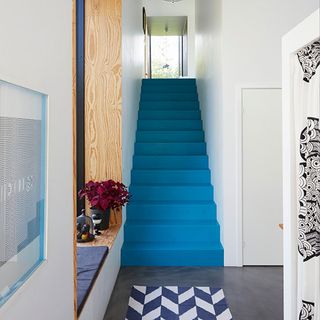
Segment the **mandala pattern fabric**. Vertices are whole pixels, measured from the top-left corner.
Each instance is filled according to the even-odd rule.
[[[299,227],[298,250],[304,261],[311,259],[320,255],[320,142],[319,119],[315,118],[308,118],[307,125],[301,133],[300,138],[300,155],[303,160],[300,164],[300,170],[299,174],[300,184],[299,211]]]
[[[131,293],[126,320],[214,320],[232,320],[232,316],[228,306],[222,289],[218,288],[204,287],[182,287],[172,286],[156,287],[134,286]]]
[[[317,40],[302,49],[297,53],[300,64],[304,73],[303,78],[304,81],[309,82],[311,78],[315,75],[316,71],[316,70],[320,64],[320,40]]]
[[[320,125],[319,121],[320,113],[320,37],[301,49],[292,63],[292,84],[292,104],[289,108],[293,111],[292,134],[296,145],[291,149],[296,154],[290,154],[294,160],[291,166],[297,170],[292,171],[291,180],[295,185],[296,193],[292,195],[292,200],[296,200],[296,221],[292,221],[292,226],[298,226],[294,229],[288,224],[297,242],[292,244],[297,247],[296,254],[292,254],[292,261],[296,261],[295,274],[292,278],[292,287],[290,291],[297,303],[297,309],[292,316],[292,320],[320,320]]]
[[[299,320],[313,320],[314,318],[314,303],[309,302],[305,301],[303,301],[303,306],[300,313],[299,318]]]

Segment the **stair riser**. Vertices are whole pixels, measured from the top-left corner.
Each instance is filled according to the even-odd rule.
[[[175,251],[145,250],[141,251],[137,250],[126,250],[125,247],[122,251],[122,265],[125,266],[214,266],[224,266],[224,257],[223,250],[196,250],[184,251],[182,252],[177,250]]]
[[[220,239],[220,232],[218,224],[206,225],[159,225],[155,224],[143,225],[129,225],[126,223],[124,228],[124,232],[126,241],[131,242],[172,242],[174,247],[174,242],[187,242],[192,240],[192,242],[206,242],[219,243]]]
[[[177,131],[181,130],[185,131],[192,130],[202,130],[202,122],[199,120],[138,120],[138,130],[145,130],[156,131],[160,130],[167,131]]]
[[[164,110],[158,111],[152,111],[140,110],[139,113],[139,120],[201,120],[200,111],[168,111]]]
[[[135,143],[135,154],[138,155],[206,155],[206,145],[203,143],[147,143]]]
[[[141,101],[198,101],[198,95],[196,94],[173,94],[175,93],[169,94],[159,94],[161,93],[155,94],[152,93],[150,94],[145,93],[141,95]]]
[[[127,207],[127,221],[160,220],[168,221],[173,220],[194,220],[195,222],[199,220],[209,220],[216,221],[216,207],[214,203],[206,205],[192,204],[184,205],[186,204],[176,205],[149,205],[142,202],[131,202]]]
[[[142,94],[149,93],[158,94],[158,93],[162,94],[171,93],[190,93],[197,94],[197,90],[196,86],[185,85],[175,86],[167,86],[169,85],[163,86],[165,85],[160,86],[156,86],[144,85],[146,86],[142,86],[141,91]]]
[[[203,131],[198,130],[200,131],[178,132],[167,132],[169,131],[164,132],[142,131],[137,131],[136,140],[138,142],[193,142],[204,142],[204,135]]]
[[[140,102],[140,110],[199,110],[199,102],[195,101],[182,101],[184,102],[178,101],[174,102],[164,101],[143,101],[145,102]]]
[[[188,157],[180,156],[182,157],[176,156],[167,156],[169,157],[161,156],[134,156],[133,163],[133,168],[136,169],[182,169],[180,170],[187,169],[208,169],[208,156],[198,156]]]
[[[191,199],[195,201],[213,201],[213,187],[209,185],[207,186],[164,186],[155,186],[151,185],[147,186],[143,186],[131,185],[130,190],[132,197],[132,201],[142,201],[147,199],[149,201],[187,201]]]
[[[192,170],[184,171],[179,171],[171,170],[167,171],[163,170],[155,170],[151,171],[145,170],[133,170],[131,174],[131,182],[133,185],[144,184],[168,184],[166,185],[174,184],[210,184],[210,179],[211,179],[209,170],[205,170],[191,171]]]

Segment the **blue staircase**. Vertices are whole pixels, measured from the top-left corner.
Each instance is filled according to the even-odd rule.
[[[122,250],[122,265],[127,266],[223,266],[224,258],[224,252],[220,240],[220,227],[216,219],[216,206],[213,200],[213,188],[210,182],[210,174],[199,105],[195,79],[145,79],[142,83],[141,97],[132,174],[132,179],[130,190],[132,197],[131,201],[127,208],[127,218],[124,228],[124,244]]]

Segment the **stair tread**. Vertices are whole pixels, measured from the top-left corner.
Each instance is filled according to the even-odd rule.
[[[172,109],[166,110],[158,109],[160,110],[153,109],[151,110],[139,110],[140,113],[160,113],[160,112],[172,114],[181,113],[185,114],[186,113],[199,114],[200,112],[200,110],[192,110],[188,109],[184,110],[180,109]]]
[[[164,103],[165,102],[174,103],[178,102],[183,103],[197,103],[198,105],[199,100],[188,100],[190,99],[184,100],[176,100],[174,99],[170,100],[156,99],[156,96],[154,100],[144,100],[140,99],[140,103],[151,102],[160,102]],[[149,95],[154,95],[153,91],[145,94]],[[194,95],[196,94],[192,93],[190,93]]]
[[[199,101],[197,100],[162,100],[150,100],[144,101],[146,100],[140,100],[140,104],[152,104],[156,102],[162,104],[168,104],[166,103],[172,104],[176,104],[174,105],[181,104],[197,105],[198,108],[199,106]],[[199,108],[196,109],[199,110]]]
[[[199,106],[198,104],[199,102],[194,101],[194,103],[189,103],[183,102],[179,104],[177,103],[168,103],[167,101],[163,101],[164,103],[160,102],[154,103],[151,101],[145,101],[141,103],[140,104],[140,109],[141,111],[148,110],[170,110],[173,108],[178,108],[181,110],[199,110]]]
[[[138,169],[133,168],[132,171],[139,172],[154,172],[158,173],[163,172],[167,172],[171,173],[172,172],[185,173],[185,172],[189,173],[206,172],[210,172],[210,170],[208,169],[201,169],[203,168],[197,169],[146,169],[136,168]]]
[[[140,104],[145,105],[157,103],[160,103],[161,105],[168,104],[168,103],[173,105],[177,105],[186,104],[195,106],[195,104],[198,108],[195,110],[199,110],[199,101],[197,100],[184,100],[186,101],[178,100],[171,100],[173,101],[167,100],[150,100],[144,101],[146,100],[140,100]],[[169,110],[171,110],[170,108]]]
[[[184,77],[168,78],[146,78],[142,79],[143,82],[147,82],[160,81],[195,81],[196,79],[195,77],[189,76],[191,77],[188,76]]]
[[[156,141],[152,142],[136,142],[136,144],[146,144],[152,145],[156,144],[173,145],[197,145],[202,144],[200,145],[205,145],[206,143],[202,141],[192,142],[174,142],[170,141],[166,142],[161,142]]]
[[[170,122],[168,121],[173,122],[171,121],[178,122],[201,122],[201,119],[140,119],[137,121],[144,121],[148,122],[151,121],[156,122],[163,121]],[[182,130],[185,131],[191,131],[189,130]],[[175,130],[170,130],[173,131]]]
[[[180,187],[185,187],[189,189],[190,187],[188,184],[187,186],[183,183],[174,183],[176,184],[171,184],[167,186],[171,188],[173,187],[182,188]],[[209,183],[197,183],[193,186],[198,187],[210,187],[211,189],[212,185],[212,184],[208,182]],[[153,183],[147,183],[143,186],[148,187],[152,187],[153,185]]]
[[[165,182],[156,182],[152,184],[152,186],[159,187],[175,186],[175,184],[173,184]],[[142,187],[149,186],[149,184],[147,184],[144,182],[138,182],[136,181],[130,184],[133,186],[135,186]],[[184,185],[185,186],[189,188],[193,188],[191,187],[198,185],[198,183],[189,182],[185,182]]]
[[[135,155],[133,156],[142,157],[154,157],[158,158],[159,157],[181,157],[185,158],[190,157],[207,157],[207,154],[203,155]]]
[[[190,133],[195,133],[195,132],[199,133],[199,132],[203,133],[203,130],[199,130],[201,129],[197,130],[179,130],[178,133],[183,133],[181,134]],[[151,133],[149,132],[156,133],[162,133],[165,131],[161,130],[138,130],[139,133]],[[169,130],[167,131],[166,132],[166,133],[171,134],[175,134],[178,132],[174,130]]]
[[[152,96],[155,94],[151,93],[149,98],[147,94],[144,94],[143,99],[142,97],[141,102],[158,102],[162,101],[167,102],[175,102],[179,101],[180,102],[190,102],[190,101],[194,102],[198,102],[198,96],[196,95],[190,95],[189,97],[185,97],[185,95],[179,95],[177,94],[169,96],[164,94],[163,95],[163,99],[161,100],[159,95],[156,97]]]
[[[146,87],[159,86],[173,86],[171,85],[180,86],[189,86],[193,87],[197,84],[196,83],[195,79],[182,80],[178,79],[143,79],[142,83],[142,87]]]
[[[184,113],[200,115],[201,113],[198,105],[198,101],[191,101],[194,103],[190,103],[190,101],[176,100],[178,101],[160,100],[142,100],[140,104],[144,105],[148,105],[151,104],[158,108],[148,109],[149,108],[145,109],[143,108],[138,110],[140,114],[147,113],[157,113],[162,112],[171,115],[175,112],[180,114]],[[162,108],[165,105],[171,105],[171,108],[167,109]],[[187,108],[191,105],[196,107],[198,108],[191,109]],[[181,105],[185,105],[186,107],[184,110]],[[174,108],[177,107],[176,109]]]
[[[164,129],[160,130],[159,129],[155,130],[142,130],[138,129],[137,132],[142,132],[140,131],[146,132],[144,131],[153,132],[161,132],[165,133],[172,132],[180,132],[182,131],[178,129],[176,130],[172,130],[172,128],[168,129]],[[188,129],[189,133],[191,130],[191,132],[193,131],[197,132],[198,131],[202,131],[201,129],[195,128],[194,130],[192,129]]]
[[[197,97],[198,93],[194,88],[195,87],[191,88],[195,90],[189,90],[185,92],[179,90],[175,91],[171,91],[161,90],[156,91],[156,92],[151,90],[149,91],[144,89],[147,89],[143,87],[143,89],[141,93],[141,96],[144,96],[145,94],[152,95],[172,95],[191,96],[196,95]]]

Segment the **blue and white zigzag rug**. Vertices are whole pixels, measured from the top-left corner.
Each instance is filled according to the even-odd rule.
[[[232,316],[225,299],[223,290],[219,288],[203,287],[184,287],[170,286],[156,287],[134,286],[131,293],[126,320],[232,320]]]

